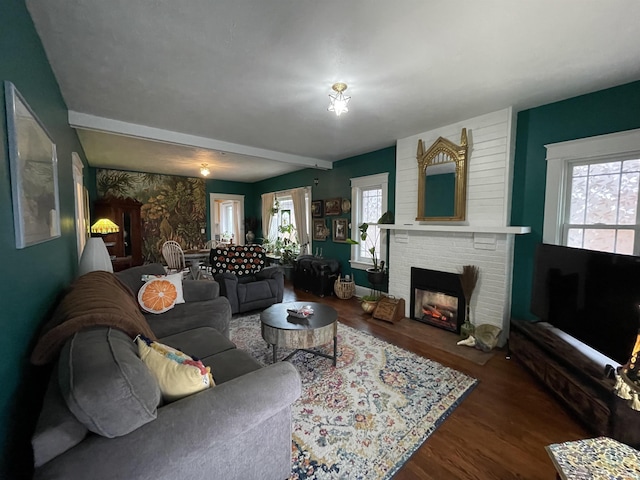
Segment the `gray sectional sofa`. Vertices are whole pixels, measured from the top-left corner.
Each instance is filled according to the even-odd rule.
[[[219,479],[286,479],[291,472],[291,405],[300,395],[301,384],[299,374],[289,362],[283,362],[262,368],[251,356],[235,347],[228,337],[231,312],[228,300],[218,295],[218,283],[210,281],[183,281],[185,302],[160,315],[144,315],[159,341],[199,358],[210,368],[217,386],[163,406],[156,381],[138,355],[136,345],[128,334],[119,329],[107,326],[95,326],[78,331],[65,341],[56,362],[32,443],[34,449],[35,479]],[[141,274],[163,274],[162,265],[146,265],[117,273],[118,278],[135,293],[142,285]],[[128,302],[117,289],[107,284],[103,293],[109,301]],[[85,277],[81,277],[64,298],[69,298]]]

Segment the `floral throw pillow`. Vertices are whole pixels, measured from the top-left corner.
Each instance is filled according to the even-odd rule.
[[[201,361],[169,346],[151,340],[139,334],[137,340],[139,356],[151,371],[158,383],[164,401],[168,403],[212,387],[216,385],[210,372],[210,367],[205,367]]]

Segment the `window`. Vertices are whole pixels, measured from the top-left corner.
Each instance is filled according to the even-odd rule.
[[[86,243],[89,236],[89,223],[88,219],[89,213],[89,207],[88,192],[83,183],[83,170],[84,166],[77,153],[72,151],[72,165],[74,188],[75,212],[75,222],[77,242],[78,260],[79,261]]]
[[[277,214],[274,215],[270,228],[270,238],[275,238],[279,237],[286,238],[291,241],[295,240],[297,243],[297,238],[295,238],[296,227],[295,216],[293,215],[294,211],[293,200],[290,195],[286,195],[282,196],[277,196],[277,200],[279,205]],[[293,224],[294,229],[291,235],[288,233],[280,233],[279,227],[289,223]]]
[[[244,195],[239,195],[215,193],[210,193],[210,211],[211,239],[217,241],[229,242],[233,238],[233,243],[241,245],[245,244],[244,219]]]
[[[223,241],[227,241],[231,238],[238,238],[234,228],[234,206],[232,201],[226,201],[221,204],[220,209],[220,224],[221,236]]]
[[[359,241],[359,231],[358,226],[364,223],[370,224],[367,231],[368,240],[352,247],[351,258],[351,267],[359,269],[364,269],[372,267],[372,255],[369,250],[373,243],[379,260],[386,260],[386,231],[373,224],[377,223],[378,219],[387,211],[388,179],[388,173],[351,179],[352,193],[352,215],[351,238]]]
[[[547,180],[543,240],[547,243],[560,244],[579,248],[631,255],[640,255],[638,206],[640,178],[640,129],[618,133],[547,145]]]
[[[568,246],[631,255],[638,253],[634,247],[638,223],[637,215],[638,205],[638,188],[640,176],[640,159],[623,161],[613,161],[584,164],[570,164],[570,168],[566,202],[568,209],[566,213],[563,231],[563,243]]]
[[[293,249],[296,254],[309,252],[311,247],[309,234],[311,221],[311,187],[301,187],[295,189],[277,192],[274,192],[275,198],[274,207],[277,207],[277,212],[273,214],[270,225],[268,235],[268,239],[269,243],[275,243],[278,239],[283,242],[293,245]],[[263,203],[263,216],[268,211],[271,216],[271,207],[267,208]]]

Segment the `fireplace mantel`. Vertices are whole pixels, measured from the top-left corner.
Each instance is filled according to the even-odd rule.
[[[508,226],[504,227],[498,226],[481,226],[429,224],[377,224],[381,229],[408,231],[408,230],[417,231],[446,232],[469,233],[507,234],[514,234],[514,235],[530,233],[532,227],[526,226]]]

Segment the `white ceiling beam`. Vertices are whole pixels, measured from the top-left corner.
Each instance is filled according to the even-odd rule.
[[[295,165],[323,169],[332,169],[332,162],[330,161],[279,152],[197,136],[120,121],[73,111],[68,112],[69,125],[73,128],[85,129],[174,144],[252,156]]]

